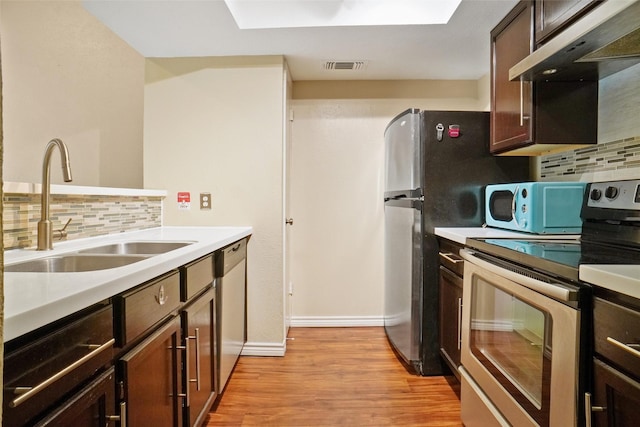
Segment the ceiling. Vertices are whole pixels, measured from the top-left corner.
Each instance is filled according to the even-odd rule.
[[[239,30],[224,0],[83,0],[84,7],[141,54],[146,57],[234,56],[239,55],[285,55],[293,80],[346,80],[477,79],[489,72],[489,32],[519,0],[463,0],[448,24],[436,25],[353,26]],[[363,66],[356,70],[326,70],[324,64],[328,61],[363,61]]]

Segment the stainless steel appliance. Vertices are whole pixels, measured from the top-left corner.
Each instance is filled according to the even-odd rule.
[[[489,114],[484,112],[440,112],[409,109],[396,116],[385,129],[386,160],[385,211],[385,303],[384,320],[387,336],[400,359],[413,372],[423,375],[441,375],[443,367],[439,352],[438,333],[438,242],[433,230],[438,226],[479,226],[483,223],[484,187],[491,183],[522,181],[528,179],[528,159],[516,157],[494,157],[488,153]]]
[[[463,422],[466,426],[491,425],[538,425],[545,426],[590,425],[592,410],[598,425],[627,425],[640,416],[640,393],[637,346],[640,339],[640,300],[621,294],[613,280],[599,286],[591,286],[580,279],[580,269],[586,265],[629,266],[640,265],[640,180],[587,184],[581,214],[583,224],[581,238],[543,239],[539,236],[516,239],[469,239],[462,255],[466,260],[463,309],[462,382],[461,401]],[[514,342],[529,344],[525,353],[513,354],[516,348]],[[491,346],[494,336],[505,340],[499,349]],[[478,417],[476,413],[484,413],[487,417]]]
[[[216,283],[218,304],[217,308],[218,322],[218,350],[219,354],[217,370],[217,388],[219,396],[223,393],[225,387],[246,342],[246,261],[247,239],[243,239],[222,249],[216,260]]]
[[[486,189],[486,203],[485,210],[486,222],[488,226],[518,231],[542,234],[577,234],[581,232],[582,222],[580,215],[586,183],[574,182],[527,182],[520,183],[489,185]]]
[[[467,427],[491,425],[544,426],[574,426],[577,422],[578,370],[580,359],[581,310],[589,305],[579,285],[523,268],[499,258],[464,248],[460,254],[465,260],[463,294],[461,377],[462,420]],[[496,416],[488,418],[477,418],[478,408],[491,411]]]

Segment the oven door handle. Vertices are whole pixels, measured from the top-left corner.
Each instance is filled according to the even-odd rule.
[[[576,301],[578,296],[577,291],[569,289],[560,284],[550,284],[503,268],[474,256],[474,252],[468,249],[460,249],[460,256],[466,260],[490,272],[506,278],[510,280],[549,297],[565,302]]]

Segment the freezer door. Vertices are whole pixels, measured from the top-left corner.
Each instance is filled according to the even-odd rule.
[[[420,125],[420,115],[417,110],[407,110],[395,118],[387,127],[385,131],[385,157],[386,161],[385,170],[385,192],[421,188]]]
[[[385,203],[385,308],[384,319],[385,329],[389,340],[406,363],[419,373],[420,355],[421,329],[421,315],[423,260],[422,256],[421,231],[421,213],[419,200],[393,200]]]

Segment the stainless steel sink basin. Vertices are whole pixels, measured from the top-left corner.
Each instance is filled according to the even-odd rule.
[[[136,255],[91,255],[71,254],[69,255],[53,256],[24,262],[12,265],[5,266],[5,272],[43,272],[47,273],[56,272],[81,272],[101,270],[119,267],[134,263],[148,258],[148,256]]]
[[[194,242],[158,241],[129,241],[105,245],[79,251],[79,253],[102,254],[128,254],[151,255],[155,255],[165,253],[191,244]]]

